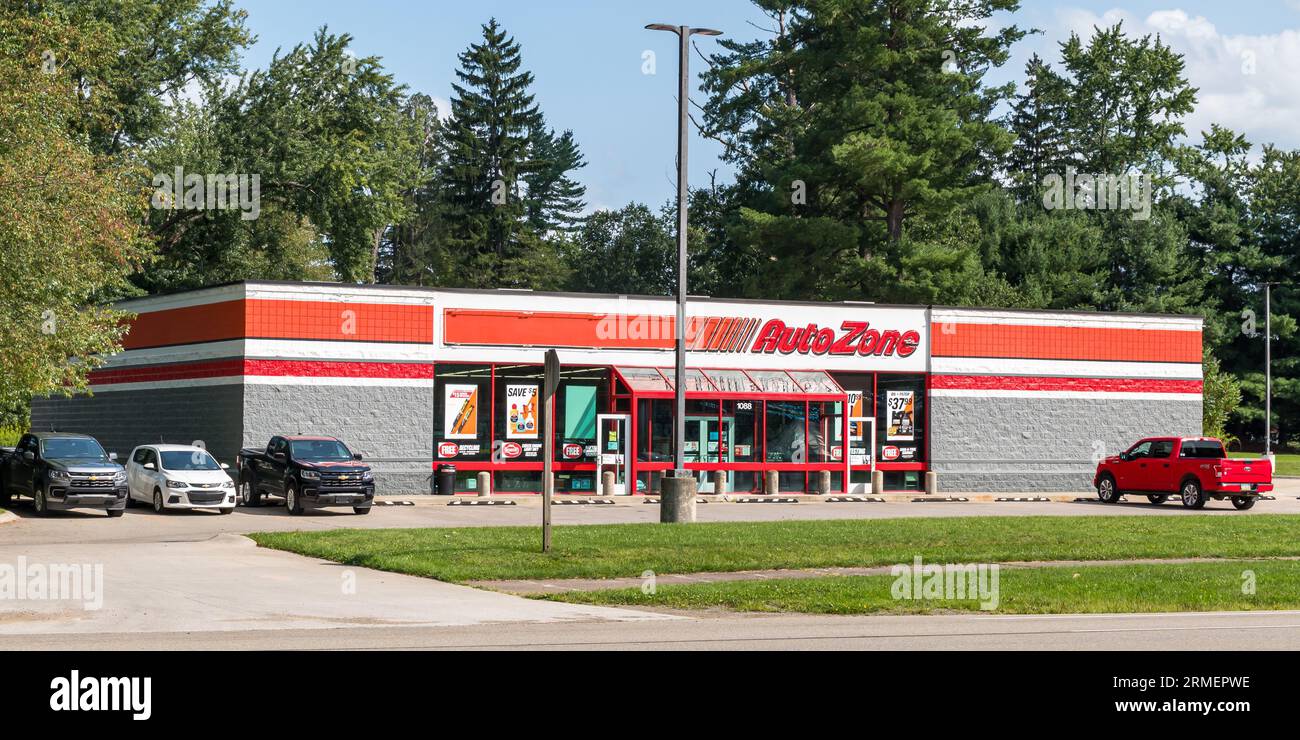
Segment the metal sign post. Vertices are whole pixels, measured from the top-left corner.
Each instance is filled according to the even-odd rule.
[[[553,462],[554,454],[554,444],[553,399],[559,384],[560,363],[557,352],[553,349],[546,352],[544,363],[544,381],[542,405],[544,415],[543,432],[544,437],[543,448],[543,530],[542,549],[545,554],[551,550],[551,507],[554,490]]]

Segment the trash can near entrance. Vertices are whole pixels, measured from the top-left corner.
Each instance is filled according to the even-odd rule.
[[[456,469],[454,465],[450,464],[439,464],[437,471],[437,486],[436,493],[439,495],[454,495],[456,480]]]

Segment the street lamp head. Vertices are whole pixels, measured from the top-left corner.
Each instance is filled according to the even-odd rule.
[[[723,35],[721,31],[713,29],[701,28],[696,29],[691,29],[691,34],[694,35],[717,36]]]
[[[677,33],[681,32],[680,31],[679,27],[666,24],[649,24],[644,28],[648,30],[667,31]]]

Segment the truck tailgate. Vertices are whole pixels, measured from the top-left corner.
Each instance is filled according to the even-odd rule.
[[[1266,459],[1222,459],[1216,465],[1216,470],[1220,473],[1218,477],[1221,483],[1232,484],[1266,484],[1272,482],[1272,470],[1271,463]]]

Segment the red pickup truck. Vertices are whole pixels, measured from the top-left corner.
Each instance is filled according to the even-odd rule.
[[[1213,438],[1156,437],[1141,440],[1120,455],[1108,457],[1099,463],[1094,478],[1094,484],[1103,503],[1116,503],[1125,493],[1144,494],[1155,504],[1163,503],[1172,495],[1179,495],[1185,507],[1201,509],[1209,499],[1230,499],[1238,510],[1250,509],[1262,494],[1273,490],[1271,462],[1266,459],[1229,459],[1221,441]]]

